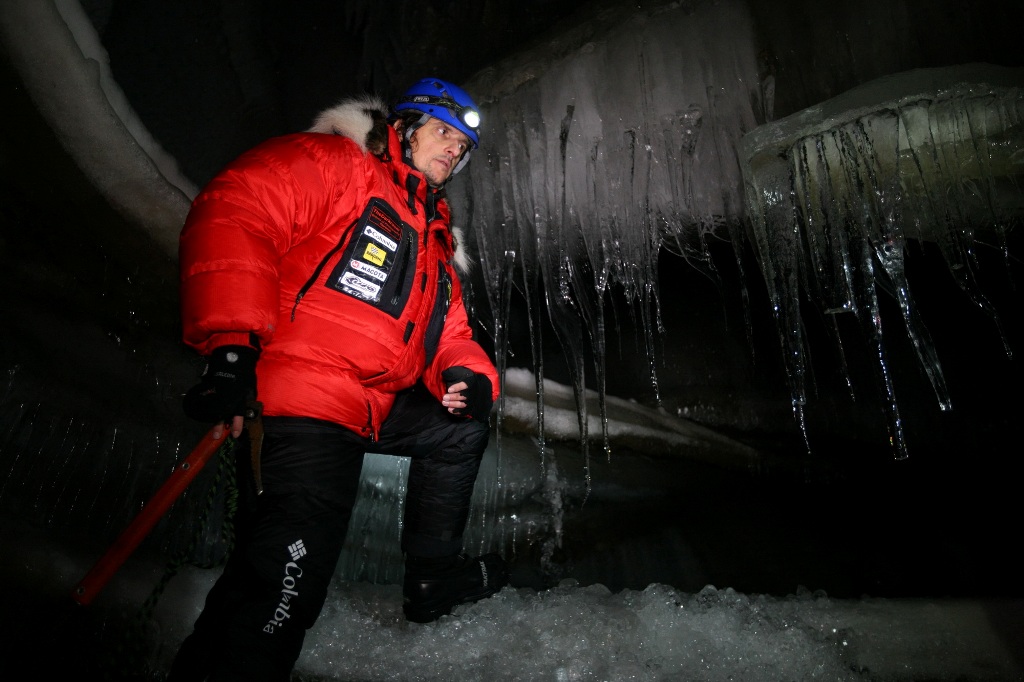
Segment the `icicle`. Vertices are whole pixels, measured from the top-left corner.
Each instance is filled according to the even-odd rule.
[[[754,34],[749,13],[743,4],[730,0],[707,7],[670,6],[653,10],[658,20],[639,22],[630,30],[589,37],[586,44],[565,50],[564,57],[540,70],[518,64],[498,67],[465,84],[482,107],[481,152],[486,153],[487,164],[473,163],[451,188],[452,201],[470,206],[468,219],[488,272],[493,273],[506,250],[516,250],[523,267],[515,288],[526,298],[532,337],[536,340],[545,317],[561,346],[577,396],[581,441],[589,468],[588,408],[585,397],[588,384],[595,390],[605,453],[610,455],[606,410],[606,384],[609,323],[605,306],[624,300],[648,363],[651,385],[658,401],[657,338],[664,333],[657,284],[657,261],[664,240],[681,245],[693,263],[710,270],[705,237],[742,217],[741,172],[734,152],[741,134],[755,125],[754,110],[763,111],[754,44],[738,37],[730,47],[712,37],[726,30],[736,36]],[[492,303],[498,303],[498,278],[487,277]],[[539,404],[543,398],[542,368],[536,367]],[[648,45],[671,44],[679,49],[650,51]],[[542,435],[537,444],[545,452]]]
[[[976,74],[973,69],[914,73],[869,85],[820,106],[765,127],[743,138],[748,207],[759,257],[782,342],[795,412],[807,402],[803,374],[809,370],[803,341],[801,299],[806,298],[834,317],[851,312],[859,319],[875,358],[878,386],[886,406],[891,445],[898,458],[907,456],[902,420],[888,364],[878,300],[879,287],[891,294],[898,304],[905,329],[942,410],[951,409],[952,402],[935,345],[914,300],[905,264],[908,237],[937,243],[959,285],[993,321],[1009,354],[1009,347],[997,313],[976,284],[977,262],[973,252],[977,229],[995,230],[1005,245],[1005,227],[1019,218],[1019,165],[1022,94],[1018,87],[974,85],[955,79]],[[1015,80],[1013,73],[994,68],[988,75],[998,82]],[[953,86],[934,88],[941,74],[951,78]],[[843,354],[837,326],[832,324],[837,351]]]

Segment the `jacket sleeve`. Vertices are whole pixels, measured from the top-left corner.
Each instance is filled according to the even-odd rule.
[[[463,301],[461,285],[457,276],[453,271],[452,298],[435,358],[425,371],[423,381],[434,396],[440,398],[447,390],[441,375],[444,370],[456,366],[463,366],[477,373],[485,374],[490,379],[492,388],[492,400],[497,400],[500,390],[497,372],[493,363],[488,355],[474,338]]]
[[[217,175],[194,201],[180,237],[179,254],[183,341],[204,356],[223,344],[249,345],[252,333],[264,344],[275,332],[280,303],[278,262],[294,240],[302,238],[303,227],[312,224],[309,214],[321,198],[325,204],[330,193],[321,167],[297,138],[278,138],[246,152]]]

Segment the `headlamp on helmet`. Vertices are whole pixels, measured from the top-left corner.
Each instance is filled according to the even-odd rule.
[[[416,110],[447,123],[464,133],[470,140],[474,149],[479,146],[479,128],[481,120],[477,106],[463,89],[451,83],[438,79],[428,78],[421,80],[408,89],[393,108],[396,113],[405,110]]]

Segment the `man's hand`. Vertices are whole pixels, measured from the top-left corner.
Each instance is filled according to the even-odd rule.
[[[447,391],[442,398],[442,404],[453,415],[467,415],[480,422],[487,423],[493,402],[491,395],[492,391],[492,385],[490,380],[486,375],[474,372],[466,367],[456,366],[447,369],[442,372],[442,377],[447,387]]]
[[[183,408],[187,416],[199,421],[215,424],[212,437],[217,440],[224,435],[224,423],[230,423],[232,436],[238,438],[242,431],[249,402],[256,399],[256,382],[255,367],[259,354],[257,350],[246,346],[224,346],[215,349],[208,358],[207,366],[198,385],[191,388],[183,398]]]
[[[238,438],[241,434],[244,428],[244,416],[235,416],[231,417],[230,428],[230,432],[233,437]],[[223,437],[227,423],[222,421],[214,424],[211,436],[213,440],[219,440]]]

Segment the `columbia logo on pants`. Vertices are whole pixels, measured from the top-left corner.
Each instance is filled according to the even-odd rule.
[[[290,610],[293,598],[298,596],[298,583],[304,573],[296,562],[308,553],[301,539],[286,548],[293,560],[284,565],[284,575],[281,582],[281,598],[271,618],[262,628],[265,633],[272,634],[279,628],[283,626],[291,616]]]

